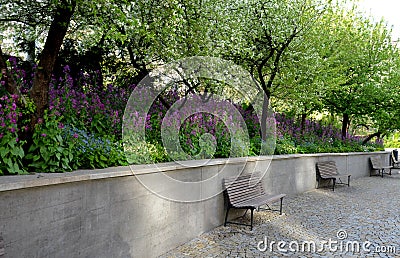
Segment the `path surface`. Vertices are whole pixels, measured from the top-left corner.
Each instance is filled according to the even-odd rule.
[[[284,216],[274,212],[255,212],[255,226],[251,232],[248,227],[232,225],[225,227],[221,226],[165,254],[161,258],[172,257],[400,257],[400,175],[396,169],[392,176],[378,177],[367,177],[353,180],[350,187],[344,186],[338,186],[333,193],[330,189],[319,189],[299,195],[284,198]],[[278,245],[278,241],[283,241],[280,250]]]

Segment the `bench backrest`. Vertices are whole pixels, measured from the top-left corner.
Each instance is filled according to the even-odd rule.
[[[326,178],[331,176],[338,175],[338,172],[335,161],[323,161],[317,163],[317,172],[322,178]]]
[[[393,164],[398,163],[399,163],[399,162],[398,158],[397,160],[394,153],[392,150],[391,155],[391,159]]]
[[[381,169],[382,167],[381,158],[378,156],[374,156],[370,157],[371,164],[373,169]]]
[[[240,203],[246,200],[252,199],[265,193],[261,182],[259,173],[255,173],[251,174],[248,174],[237,177],[231,178],[225,178],[223,182],[227,192],[228,196],[229,202],[233,205]]]
[[[0,256],[3,256],[5,253],[4,244],[4,240],[2,236],[0,236]]]

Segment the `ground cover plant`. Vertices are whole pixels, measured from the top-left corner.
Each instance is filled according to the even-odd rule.
[[[19,108],[18,101],[30,101],[26,93],[21,100],[17,95],[10,95],[2,88],[0,102],[0,153],[1,157],[0,168],[2,174],[20,174],[30,172],[57,172],[70,171],[81,168],[101,168],[128,164],[124,152],[121,134],[124,109],[134,85],[123,86],[104,85],[96,81],[96,74],[88,75],[81,71],[75,79],[71,76],[69,66],[64,66],[63,75],[58,78],[53,77],[50,85],[49,108],[44,117],[35,126],[30,146],[24,138],[24,133],[30,125],[27,117],[32,111],[28,104],[25,109]],[[179,159],[226,158],[260,154],[261,143],[259,119],[252,108],[240,103],[228,103],[237,109],[246,124],[248,138],[242,138],[229,129],[226,124],[233,123],[232,116],[227,115],[228,122],[210,113],[200,113],[189,115],[179,127],[179,139],[181,147],[187,155],[175,157],[165,150],[161,136],[161,126],[170,106],[181,99],[177,88],[163,93],[164,105],[159,99],[154,102],[146,119],[146,133],[145,148],[139,146],[130,162],[137,163],[166,162]],[[362,145],[362,138],[350,135],[343,139],[339,129],[329,125],[324,125],[317,121],[306,120],[303,128],[295,118],[281,113],[275,113],[276,135],[276,143],[275,154],[370,151],[383,149],[382,141]],[[24,93],[28,92],[30,85],[28,73],[17,67],[16,61],[12,59],[14,76]],[[206,134],[211,135],[216,147],[204,151],[201,138]],[[221,110],[224,102],[215,103],[214,110]],[[242,150],[232,152],[234,141]],[[172,126],[164,124],[167,128]]]
[[[33,130],[33,135],[25,135],[30,125],[29,115],[34,111],[27,108],[19,108],[21,101],[29,102],[28,94],[23,94],[23,100],[6,92],[3,86],[0,90],[2,96],[0,100],[0,111],[1,115],[0,128],[0,174],[7,174],[35,172],[60,172],[69,171],[80,168],[102,168],[127,164],[123,151],[120,134],[122,117],[124,105],[129,96],[129,90],[119,89],[110,85],[105,86],[95,83],[93,76],[81,74],[76,78],[70,77],[69,68],[67,65],[64,69],[64,76],[59,78],[53,77],[50,85],[49,108],[43,117],[37,121]],[[13,68],[13,73],[23,93],[29,92],[31,82],[27,73],[16,67],[16,61],[12,58]]]
[[[361,152],[383,150],[383,142],[381,139],[363,144],[364,137],[351,135],[350,134],[343,138],[340,129],[330,124],[325,124],[320,121],[306,119],[303,127],[299,120],[281,113],[275,113],[274,116],[276,126],[275,135],[276,143],[273,154],[316,153]],[[246,123],[249,139],[241,141],[243,145],[248,144],[243,152],[231,152],[232,148],[232,133],[223,121],[216,116],[208,113],[198,113],[187,117],[180,127],[179,135],[180,145],[187,155],[184,155],[185,159],[192,158],[210,158],[210,155],[203,153],[202,140],[203,135],[207,134],[211,134],[216,145],[214,150],[209,151],[213,153],[212,158],[223,158],[239,156],[251,156],[260,155],[261,146],[260,127],[259,119],[253,110],[236,103],[231,103],[240,113]],[[161,126],[171,127],[166,120],[167,125],[162,125],[163,120],[169,109],[157,100],[153,105],[147,118],[146,127],[146,143],[142,143],[137,149],[131,157],[131,161],[135,163],[146,163],[172,161],[171,156],[165,150],[161,136]],[[169,96],[174,95],[176,99],[170,99],[173,103],[180,100],[176,92],[168,92]],[[178,117],[186,117],[182,114],[174,114]],[[208,107],[209,110],[216,110],[217,108]],[[240,139],[240,136],[234,136],[233,139]],[[146,155],[142,154],[146,149]],[[172,157],[176,160],[180,157]]]

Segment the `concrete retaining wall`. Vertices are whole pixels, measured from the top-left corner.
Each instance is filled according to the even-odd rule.
[[[180,164],[164,164],[144,166],[122,167],[100,170],[82,171],[60,174],[39,174],[24,176],[0,177],[0,235],[4,240],[4,249],[5,253],[2,257],[155,257],[222,224],[224,215],[224,196],[220,193],[207,199],[208,193],[222,190],[222,177],[242,171],[246,173],[256,171],[265,172],[263,183],[266,189],[277,193],[296,194],[316,189],[315,162],[333,159],[342,173],[351,173],[353,178],[368,176],[370,171],[368,158],[372,155],[380,155],[388,161],[388,152],[373,153],[286,155],[274,156],[271,163],[269,157],[262,157],[245,159],[213,160],[205,165],[199,166],[199,161],[191,161]],[[185,182],[203,181],[214,176],[214,180],[195,187],[172,187],[160,180],[160,173]],[[156,182],[156,189],[146,189],[138,179]],[[163,198],[172,192],[179,192],[174,201]],[[177,199],[181,197],[200,201],[192,202],[182,202]]]

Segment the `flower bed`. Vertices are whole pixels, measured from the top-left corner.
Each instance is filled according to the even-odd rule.
[[[34,111],[34,106],[27,94],[32,82],[32,74],[17,68],[16,60],[11,60],[15,80],[20,86],[22,97],[7,94],[4,88],[0,88],[0,174],[21,174],[32,171],[59,172],[75,170],[81,168],[102,168],[127,164],[122,141],[122,122],[125,106],[135,85],[104,85],[97,79],[98,73],[90,74],[81,72],[73,78],[67,65],[63,71],[64,76],[52,80],[49,93],[49,108],[44,118],[37,122],[29,147],[25,138],[20,137],[29,127],[29,117]],[[183,108],[172,115],[167,112],[174,103],[186,101],[177,87],[161,94],[152,105],[147,116],[139,119],[145,119],[145,139],[135,141],[129,161],[135,164],[165,162],[182,159],[222,158],[260,155],[261,143],[259,119],[251,106],[226,100],[215,101],[207,108],[216,112],[189,114]],[[378,142],[362,145],[359,137],[349,135],[343,140],[338,129],[330,125],[324,125],[320,122],[307,120],[302,125],[295,119],[284,114],[276,113],[272,123],[274,127],[273,134],[274,141],[271,145],[275,154],[337,152],[351,152],[383,150],[382,142]],[[174,156],[166,150],[162,137],[162,128],[174,128],[170,121],[178,121],[173,116],[185,118],[180,123],[177,133],[183,153]],[[233,106],[241,119],[233,118],[234,112],[225,112],[222,116],[214,115],[226,105]],[[231,124],[240,119],[244,121],[246,131],[233,131]],[[198,97],[189,95],[196,105],[200,105]]]

